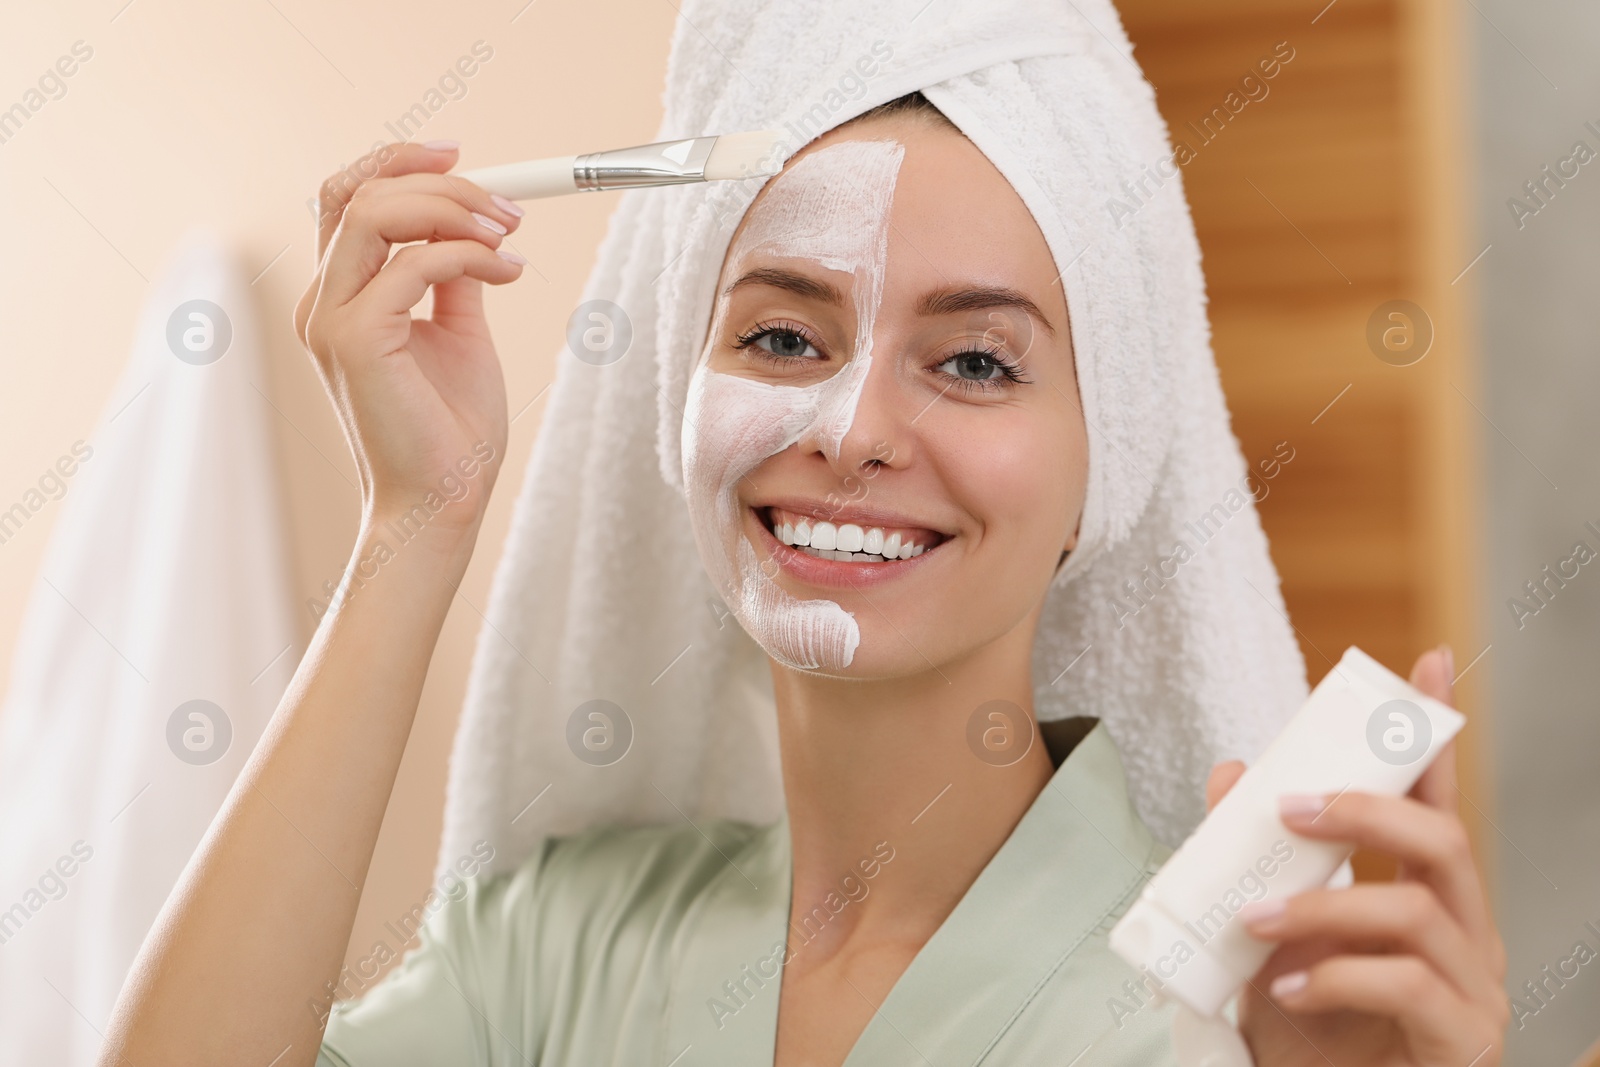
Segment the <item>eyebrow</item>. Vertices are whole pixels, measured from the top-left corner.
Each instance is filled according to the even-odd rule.
[[[1007,286],[951,286],[929,291],[922,296],[916,307],[917,313],[928,317],[990,308],[1011,307],[1027,313],[1041,323],[1051,335],[1055,335],[1055,328],[1034,301],[1019,291]],[[762,267],[749,270],[724,290],[725,297],[750,285],[765,285],[781,289],[805,298],[838,307],[844,307],[845,298],[839,289],[829,283],[798,272],[776,267]]]

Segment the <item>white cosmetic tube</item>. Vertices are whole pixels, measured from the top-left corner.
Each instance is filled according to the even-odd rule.
[[[1214,1016],[1270,956],[1276,944],[1251,937],[1235,914],[1249,901],[1286,898],[1306,889],[1324,885],[1353,850],[1344,844],[1305,837],[1289,831],[1278,817],[1278,797],[1283,794],[1325,794],[1336,804],[1338,795],[1350,791],[1399,796],[1406,793],[1466,721],[1460,713],[1424,694],[1353,646],[1314,689],[1302,709],[1152,879],[1109,936],[1112,948],[1161,990],[1202,1016]]]

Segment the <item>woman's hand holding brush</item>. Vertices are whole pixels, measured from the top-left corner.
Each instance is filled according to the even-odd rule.
[[[433,516],[430,525],[447,534],[475,534],[508,436],[504,381],[483,309],[483,285],[508,283],[519,277],[527,260],[508,247],[524,212],[514,204],[448,172],[459,155],[453,142],[389,144],[326,180],[318,197],[317,270],[294,312],[296,331],[312,355],[356,456],[366,520],[373,524],[406,515],[452,477],[465,481],[471,491]],[[435,297],[430,318],[412,318],[411,310],[431,288]],[[488,468],[481,477],[460,477],[481,463]]]

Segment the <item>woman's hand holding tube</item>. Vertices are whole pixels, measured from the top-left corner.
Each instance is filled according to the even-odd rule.
[[[1366,1067],[1492,1067],[1500,1063],[1510,1008],[1503,990],[1506,958],[1457,808],[1455,755],[1452,741],[1405,798],[1348,792],[1325,798],[1286,798],[1281,808],[1285,827],[1307,837],[1338,841],[1396,856],[1400,865],[1395,881],[1310,890],[1289,898],[1281,909],[1252,905],[1239,914],[1252,934],[1280,945],[1239,997],[1240,1028],[1259,1067],[1360,1063]],[[1437,650],[1421,656],[1412,670],[1411,683],[1442,702],[1452,702],[1449,654]],[[1218,763],[1208,784],[1208,807],[1214,807],[1244,771],[1243,763]]]
[[[505,284],[520,276],[525,259],[503,246],[520,222],[521,209],[466,180],[444,173],[456,162],[457,150],[408,143],[388,145],[326,180],[318,197],[317,271],[295,309],[295,329],[313,357],[356,458],[367,517],[383,519],[406,513],[454,477],[476,488],[432,520],[445,530],[475,531],[505,447],[507,426],[505,386],[483,310],[483,284]],[[414,320],[410,312],[432,286],[434,295],[432,318]],[[482,478],[460,478],[484,459],[486,443],[493,453]]]

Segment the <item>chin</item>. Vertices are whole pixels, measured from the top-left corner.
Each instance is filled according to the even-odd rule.
[[[850,664],[846,667],[809,669],[790,667],[768,649],[769,658],[782,669],[813,677],[858,682],[891,681],[915,676],[930,671],[930,661],[920,655],[890,629],[864,627],[861,642]]]

